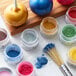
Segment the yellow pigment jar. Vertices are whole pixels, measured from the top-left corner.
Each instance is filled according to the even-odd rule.
[[[73,47],[69,50],[68,55],[68,62],[74,65],[76,65],[76,47]]]
[[[58,29],[58,27],[56,19],[52,17],[47,17],[43,19],[40,25],[40,29],[41,33],[42,33],[49,36],[54,35],[57,33]]]

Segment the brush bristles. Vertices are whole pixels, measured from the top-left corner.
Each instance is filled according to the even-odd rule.
[[[53,45],[55,46],[50,49],[47,45],[45,48],[46,48],[44,52],[45,52],[49,55],[58,66],[61,66],[63,63],[63,61],[60,56],[56,50],[55,45]],[[51,45],[50,44],[50,46],[51,46]],[[49,48],[49,49],[48,50],[48,48]],[[46,50],[47,50],[48,51],[46,51]]]

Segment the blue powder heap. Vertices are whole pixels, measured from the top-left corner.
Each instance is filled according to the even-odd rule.
[[[46,57],[42,56],[43,57],[37,57],[37,61],[35,65],[37,69],[40,69],[41,68],[48,63],[48,59]]]
[[[11,50],[7,52],[7,55],[11,57],[15,57],[19,55],[20,52],[19,51]]]

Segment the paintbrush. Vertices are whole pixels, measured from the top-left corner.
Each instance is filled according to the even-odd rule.
[[[56,44],[51,43],[47,44],[44,48],[43,51],[48,54],[59,67],[61,71],[64,75],[65,76],[73,76],[69,69],[68,68],[63,61],[56,49],[55,45]]]

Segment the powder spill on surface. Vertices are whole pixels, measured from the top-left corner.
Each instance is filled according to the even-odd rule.
[[[37,62],[35,64],[36,68],[39,69],[41,68],[48,63],[48,59],[46,57],[42,56],[41,57],[37,57]]]

